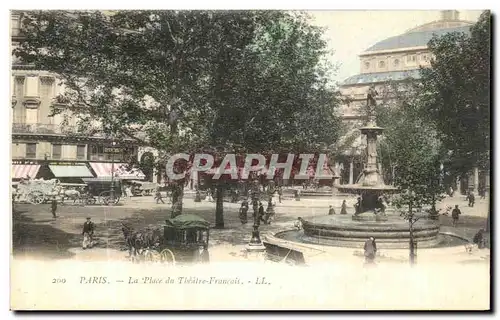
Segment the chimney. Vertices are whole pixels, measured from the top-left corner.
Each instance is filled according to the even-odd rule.
[[[446,21],[455,20],[459,20],[459,11],[455,10],[445,10],[441,11],[441,20]]]

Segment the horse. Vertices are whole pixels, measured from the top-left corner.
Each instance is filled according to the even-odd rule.
[[[65,198],[68,199],[72,199],[74,203],[81,198],[81,194],[79,191],[75,190],[66,190],[62,189],[59,194],[61,197],[61,198],[63,202]]]
[[[144,250],[154,248],[158,248],[161,243],[162,235],[160,228],[152,228],[150,227],[140,231],[136,231],[131,227],[122,223],[122,230],[125,240],[125,242],[129,250],[129,257],[136,256],[138,254],[142,254]]]

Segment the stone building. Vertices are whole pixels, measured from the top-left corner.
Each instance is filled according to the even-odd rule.
[[[63,182],[80,183],[82,178],[97,177],[110,177],[112,168],[119,168],[122,163],[132,164],[137,157],[140,146],[133,140],[115,140],[101,133],[86,134],[77,128],[77,118],[64,109],[64,103],[58,106],[63,110],[60,114],[51,116],[51,107],[57,96],[63,89],[55,75],[42,70],[36,70],[31,66],[23,63],[13,56],[11,68],[11,96],[12,108],[11,112],[12,132],[11,150],[12,166],[12,177],[14,181],[23,178],[42,178],[46,179],[57,178]],[[22,40],[19,33],[22,13],[13,11],[11,15],[11,50]],[[148,172],[145,175],[151,178],[152,173]],[[134,178],[141,180],[145,176],[139,176]]]
[[[434,35],[438,36],[453,32],[460,32],[469,33],[474,22],[459,20],[459,11],[451,10],[441,11],[441,19],[418,26],[398,35],[377,42],[359,55],[360,70],[359,74],[353,75],[342,82],[340,90],[344,99],[344,103],[341,110],[344,121],[352,130],[343,138],[351,141],[350,148],[344,152],[344,157],[339,166],[344,169],[341,173],[343,183],[353,183],[362,170],[363,143],[357,129],[364,121],[362,110],[366,105],[366,96],[368,89],[372,86],[380,93],[385,90],[387,82],[396,82],[418,80],[420,66],[430,66],[431,54],[427,46],[428,42]],[[476,167],[470,176],[457,179],[458,188],[463,194],[468,189],[474,189],[476,195],[481,184],[488,189],[489,173],[481,171]]]

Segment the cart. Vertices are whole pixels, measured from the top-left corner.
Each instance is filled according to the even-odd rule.
[[[32,180],[23,180],[17,183],[17,187],[15,199],[20,202],[27,202],[33,204],[40,204],[45,203],[55,197],[59,194],[58,188],[59,188],[57,179],[48,180],[40,179],[34,179]]]
[[[209,223],[199,216],[192,214],[181,214],[175,218],[167,219],[166,223],[163,227],[163,238],[161,243],[158,248],[147,248],[143,253],[145,261],[168,263],[174,264],[179,263],[191,263],[196,262],[196,255],[197,251],[200,247],[204,248],[206,257],[208,257]]]
[[[93,204],[98,203],[104,205],[117,204],[122,196],[122,185],[121,180],[117,178],[112,180],[109,178],[87,178],[82,180],[86,183],[82,196],[84,203],[89,204]],[[112,202],[112,195],[114,199]]]
[[[153,182],[149,182],[133,180],[129,182],[132,184],[132,194],[135,196],[148,196],[153,195],[155,191],[158,187],[158,184]]]

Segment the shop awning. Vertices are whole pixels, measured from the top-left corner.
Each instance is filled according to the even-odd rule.
[[[146,178],[144,174],[140,169],[134,168],[130,170],[127,169],[127,165],[123,163],[101,163],[93,162],[89,164],[95,172],[98,177],[111,177],[112,170],[114,173],[114,177],[121,179],[131,179],[138,180]]]
[[[87,167],[86,165],[49,165],[49,167],[52,172],[56,178],[72,177],[79,178],[86,178],[93,177],[93,175]]]
[[[12,170],[11,168],[12,175],[12,179],[19,179],[23,178],[26,179],[31,178],[35,178],[40,168],[40,165],[25,165],[19,164],[21,165],[12,165]]]

